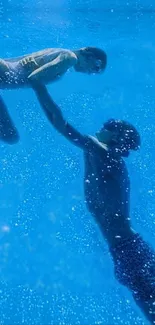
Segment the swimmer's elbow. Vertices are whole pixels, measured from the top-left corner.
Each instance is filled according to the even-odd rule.
[[[52,112],[49,110],[45,108],[47,107],[42,107],[44,108],[44,112],[48,120],[53,126],[56,129],[61,133],[65,132],[64,131],[66,122],[65,121],[61,112],[62,111],[57,110],[56,112]]]
[[[76,57],[75,53],[71,52],[70,57],[70,58],[72,65],[75,65],[77,61],[77,55]]]
[[[75,53],[71,51],[68,51],[64,57],[63,54],[61,60],[63,61],[64,59],[67,63],[68,61],[68,68],[69,68],[73,66],[77,63],[77,57]]]
[[[60,113],[56,114],[58,115],[53,115],[53,118],[52,123],[55,128],[55,130],[56,128],[58,132],[65,136],[66,132],[66,127],[67,123],[63,117],[64,116]]]

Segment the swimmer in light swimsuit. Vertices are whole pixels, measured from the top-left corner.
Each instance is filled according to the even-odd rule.
[[[14,89],[26,87],[31,87],[29,80],[38,81],[43,84],[47,84],[55,81],[62,77],[71,67],[74,67],[75,71],[80,72],[91,74],[96,73],[101,73],[105,69],[107,62],[107,58],[106,54],[103,50],[93,47],[86,47],[78,50],[73,51],[65,49],[47,49],[27,55],[15,58],[5,59],[0,59],[0,89]],[[9,144],[13,144],[19,141],[19,135],[17,130],[9,114],[6,106],[4,102],[0,96],[0,139]]]

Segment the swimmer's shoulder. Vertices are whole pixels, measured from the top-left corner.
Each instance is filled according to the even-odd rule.
[[[101,160],[103,159],[106,160],[108,159],[109,161],[109,151],[108,147],[104,144],[100,143],[94,136],[88,135],[86,135],[84,136],[85,140],[85,144],[84,149],[85,153],[88,153],[94,156],[100,156]]]
[[[54,60],[56,57],[60,57],[61,60],[67,60],[73,63],[73,64],[77,61],[77,57],[75,53],[72,51],[68,49],[60,48],[50,48],[52,49],[48,49],[47,55],[50,56],[52,55]]]
[[[103,144],[98,141],[95,137],[88,135],[90,136],[86,136],[87,140],[88,151],[93,155],[100,158],[100,162],[102,162],[102,172],[105,172],[109,174],[118,183],[123,184],[124,187],[130,189],[130,181],[128,172],[126,164],[124,160],[124,159],[116,154],[115,156],[108,148],[106,144]]]
[[[98,139],[93,136],[89,135],[87,136],[88,146],[89,146],[93,149],[97,149],[103,152],[105,152],[105,154],[108,154],[109,151],[107,145],[102,143],[97,140]]]
[[[103,158],[107,157],[109,163],[115,167],[117,166],[117,169],[120,169],[127,170],[126,165],[126,164],[122,158],[123,157],[118,156],[117,153],[115,154],[109,149],[107,145],[98,141],[98,139],[93,136],[90,135],[86,136],[87,140],[87,144],[88,148],[89,148],[96,151],[97,152],[102,154]]]

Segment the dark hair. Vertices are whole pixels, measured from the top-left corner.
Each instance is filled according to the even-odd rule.
[[[86,47],[82,49],[85,50],[83,51],[91,55],[96,56],[94,57],[98,60],[101,60],[102,62],[102,69],[106,69],[105,68],[107,64],[107,55],[104,50],[94,47]]]
[[[141,142],[140,135],[136,128],[133,125],[126,121],[122,120],[109,119],[104,125],[104,128],[108,130],[109,131],[113,132],[117,131],[120,132],[120,136],[122,132],[122,141],[126,142],[125,143],[125,147],[128,151],[131,150],[137,150],[140,148]]]

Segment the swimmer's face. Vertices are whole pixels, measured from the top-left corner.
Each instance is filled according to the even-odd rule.
[[[106,55],[104,60],[103,58],[102,60],[96,57],[94,53],[91,51],[87,50],[87,48],[83,48],[76,52],[76,53],[78,60],[76,66],[75,64],[75,69],[76,71],[90,74],[97,73],[102,73],[106,66]]]
[[[121,155],[121,156],[128,157],[129,155],[129,150],[126,145],[125,138],[123,132],[117,132],[119,131],[113,132],[112,132],[104,128],[95,134],[99,142],[106,144],[106,145],[117,153]]]

